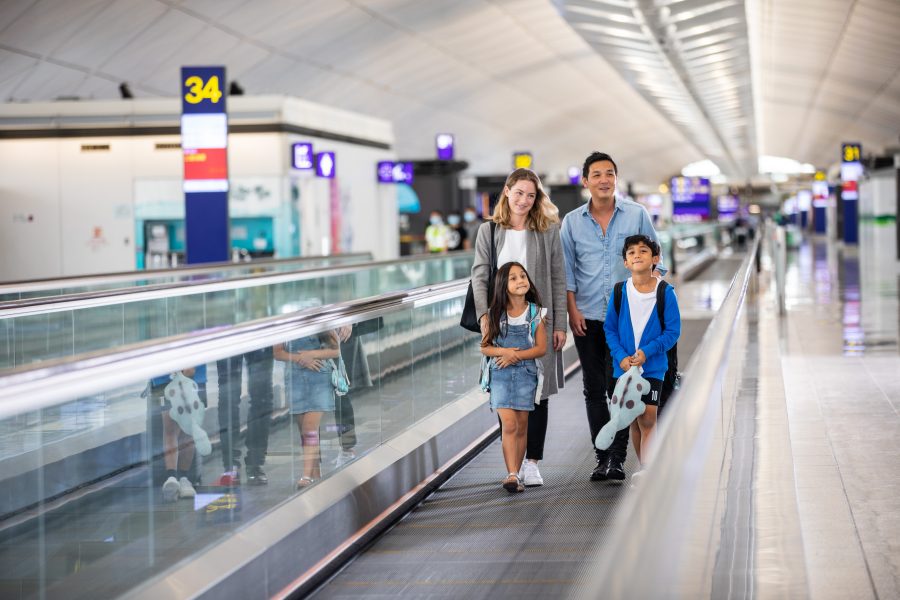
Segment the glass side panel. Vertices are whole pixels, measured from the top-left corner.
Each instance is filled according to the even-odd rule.
[[[81,284],[75,279],[60,279],[71,283],[55,287],[49,281],[45,284],[24,285],[25,288],[34,287],[42,288],[25,291],[17,291],[10,285],[0,286],[0,302],[4,302],[32,298],[47,298],[55,296],[111,290],[125,290],[129,288],[165,284],[198,281],[213,281],[238,278],[260,273],[278,273],[300,271],[324,267],[356,264],[372,261],[370,256],[363,254],[337,256],[301,258],[276,262],[242,263],[224,266],[212,272],[196,273],[175,269],[169,272],[149,273],[136,272],[129,275],[114,275],[109,277],[109,281],[97,281]],[[103,279],[103,275],[98,275],[96,279]]]
[[[68,598],[116,597],[220,541],[296,494],[316,494],[316,484],[438,409],[475,390],[479,361],[478,338],[458,327],[462,297],[429,305],[399,308],[395,313],[340,328],[300,336],[203,365],[185,365],[183,370],[66,401],[45,410],[20,414],[0,422],[0,568],[0,597],[34,598],[64,595]],[[348,394],[337,395],[331,372],[342,360],[349,384]],[[298,302],[320,303],[316,296],[303,295]]]
[[[373,267],[350,273],[323,274],[312,278],[212,292],[193,290],[187,295],[174,295],[170,297],[19,317],[0,315],[5,346],[0,349],[0,369],[36,363],[43,360],[68,356],[220,326],[235,324],[262,317],[288,313],[310,307],[309,297],[322,304],[342,302],[469,277],[473,255],[466,254]]]

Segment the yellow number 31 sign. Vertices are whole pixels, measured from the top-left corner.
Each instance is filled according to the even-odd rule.
[[[223,94],[220,87],[219,77],[214,75],[210,77],[205,81],[200,77],[195,75],[187,78],[184,83],[187,90],[184,98],[187,103],[194,104],[198,104],[206,100],[216,103],[222,98]]]

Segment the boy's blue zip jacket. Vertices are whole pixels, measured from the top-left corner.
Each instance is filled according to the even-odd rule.
[[[679,307],[673,287],[669,285],[665,291],[666,297],[664,317],[665,323],[665,332],[661,328],[655,307],[644,329],[639,347],[646,356],[646,362],[642,365],[644,378],[663,379],[668,367],[666,352],[675,345],[680,336],[681,322]],[[612,357],[614,376],[619,378],[624,372],[619,364],[623,359],[634,354],[637,350],[635,343],[628,300],[627,286],[623,286],[621,309],[621,314],[616,313],[613,294],[609,299],[604,328],[606,339]]]

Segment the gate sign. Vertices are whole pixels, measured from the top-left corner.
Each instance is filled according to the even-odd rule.
[[[181,127],[181,141],[184,169],[186,263],[198,263],[228,260],[230,253],[228,222],[228,175],[227,144],[228,128],[225,92],[225,67],[182,67],[181,72],[182,110]]]
[[[454,135],[446,133],[441,133],[436,135],[436,142],[437,156],[438,160],[453,160],[454,156]]]
[[[315,168],[316,176],[323,178],[334,179],[336,170],[335,153],[333,152],[322,152],[314,155],[315,157]]]
[[[401,183],[412,184],[414,177],[414,166],[412,162],[403,162],[381,161],[377,163],[377,174],[379,183]]]
[[[301,142],[292,144],[292,168],[299,170],[314,170],[313,151],[313,147],[312,143],[306,142]]]

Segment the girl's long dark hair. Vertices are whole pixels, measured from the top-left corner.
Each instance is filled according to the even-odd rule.
[[[509,262],[500,267],[496,273],[493,290],[493,298],[488,313],[488,319],[489,323],[487,336],[482,341],[482,346],[490,345],[495,339],[501,335],[501,322],[509,301],[508,286],[509,273],[512,267],[519,266],[525,273],[529,283],[529,289],[525,297],[526,301],[534,303],[539,306],[541,305],[539,294],[527,271],[522,264],[515,262]]]

